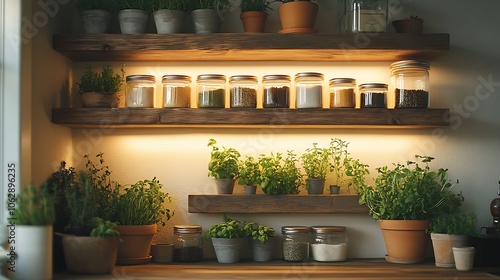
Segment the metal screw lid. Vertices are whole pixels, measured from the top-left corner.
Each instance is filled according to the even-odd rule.
[[[229,80],[230,82],[237,81],[248,81],[257,82],[258,80],[256,76],[250,75],[234,75],[236,76],[231,76]]]
[[[377,88],[388,89],[388,85],[383,83],[367,83],[359,85],[359,89],[370,89]]]
[[[201,233],[202,231],[202,227],[198,225],[174,225],[174,234],[188,234]]]
[[[280,80],[285,80],[290,81],[290,79],[291,79],[289,75],[281,75],[275,74],[273,75],[266,75],[263,77],[263,81]]]
[[[428,70],[430,69],[430,65],[428,62],[419,60],[401,60],[403,61],[398,61],[391,64],[390,67],[391,70],[400,69],[409,67],[413,67],[422,68]]]
[[[191,81],[191,77],[190,76],[182,75],[165,75],[162,77],[162,81],[164,82],[170,80],[176,80]]]
[[[342,232],[346,231],[346,227],[344,226],[312,226],[311,228],[313,232],[318,233],[327,233]]]
[[[283,226],[282,228],[282,232],[283,234],[296,233],[308,233],[310,232],[310,228],[306,226]]]
[[[329,80],[330,85],[331,84],[353,84],[353,86],[356,82],[356,80],[352,78],[333,78]]]
[[[143,80],[155,82],[155,76],[151,75],[130,75],[126,77],[126,81],[136,81]]]
[[[226,81],[226,77],[225,75],[215,74],[202,74],[197,77],[197,80],[222,80]]]
[[[320,73],[314,72],[301,72],[303,73],[298,73],[295,75],[295,79],[306,78],[319,78],[323,79],[324,75]]]

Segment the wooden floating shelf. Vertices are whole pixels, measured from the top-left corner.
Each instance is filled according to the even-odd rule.
[[[378,33],[367,34],[363,33],[353,34],[280,34],[273,33],[255,34],[230,33],[218,33],[214,34],[171,34],[167,35],[151,34],[136,34],[132,35],[114,34],[99,34],[95,35],[73,34],[56,34],[53,38],[53,48],[74,61],[395,61],[405,59],[432,59],[449,50],[450,46],[450,39],[449,34],[400,34]]]
[[[307,214],[311,213],[338,214],[366,214],[369,212],[367,207],[358,203],[359,195],[236,195],[188,195],[188,213],[255,213],[262,214],[267,213],[284,214],[288,213],[293,214]]]
[[[52,109],[52,123],[73,127],[285,127],[316,128],[339,127],[352,128],[380,127],[387,128],[413,128],[446,126],[450,125],[450,109],[380,109],[376,108],[356,109],[231,109],[179,108],[174,109],[170,108],[72,108],[70,109]]]

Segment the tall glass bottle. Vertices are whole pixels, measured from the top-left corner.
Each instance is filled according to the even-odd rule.
[[[387,31],[388,1],[389,0],[344,0],[344,14],[341,20],[340,27],[342,33],[373,32],[378,33]]]

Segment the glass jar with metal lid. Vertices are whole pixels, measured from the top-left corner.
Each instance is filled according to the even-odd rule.
[[[316,261],[328,262],[341,261],[345,261],[347,257],[347,251],[348,239],[346,233],[346,227],[342,226],[312,226],[311,229],[313,236],[311,244],[311,249],[312,259]]]
[[[198,107],[203,108],[225,108],[226,81],[226,76],[217,74],[206,74],[197,76]]]
[[[329,80],[330,104],[330,108],[355,108],[356,104],[356,96],[355,94],[356,80],[351,78],[334,78]]]
[[[230,93],[230,108],[256,108],[257,98],[257,85],[258,81],[256,76],[246,75],[236,75],[230,77],[229,81]]]
[[[375,32],[387,32],[387,22],[389,2],[388,0],[344,0],[344,12],[342,18],[341,16],[340,29],[341,33]]]
[[[296,262],[300,262],[308,259],[309,255],[310,233],[310,228],[305,226],[282,226],[283,244],[283,259],[286,261]]]
[[[322,108],[322,97],[323,81],[323,74],[314,72],[303,72],[295,75],[296,101],[296,108]]]
[[[155,77],[152,75],[130,75],[126,77],[126,107],[145,108],[154,108],[155,92]]]
[[[163,107],[178,108],[190,108],[191,83],[191,79],[189,76],[181,75],[165,75],[162,77],[163,91]]]
[[[173,242],[174,246],[174,252],[173,257],[175,261],[182,262],[197,262],[202,261],[203,257],[203,244],[202,227],[198,225],[174,225],[174,238]]]
[[[391,89],[393,89],[395,94],[395,108],[428,108],[430,100],[429,81],[429,72],[430,66],[428,62],[416,60],[405,60],[392,63],[390,67],[391,73]]]
[[[267,75],[263,77],[263,108],[289,108],[290,89],[291,81],[290,76],[286,75]]]
[[[361,103],[360,108],[387,108],[387,99],[388,85],[381,83],[367,83],[359,85],[359,89],[361,97]]]

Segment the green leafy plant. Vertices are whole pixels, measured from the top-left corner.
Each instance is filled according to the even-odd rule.
[[[79,89],[79,93],[90,92],[96,92],[109,94],[113,94],[120,91],[122,85],[124,81],[124,74],[125,74],[123,64],[121,69],[122,75],[114,74],[113,69],[108,65],[104,65],[101,72],[96,72],[89,66],[82,76],[79,83],[77,83]]]
[[[362,186],[359,189],[360,198],[358,203],[367,205],[373,218],[377,219],[392,220],[426,220],[431,219],[444,213],[444,214],[457,212],[464,199],[461,193],[455,194],[452,190],[453,186],[447,178],[447,169],[439,168],[436,172],[430,169],[429,164],[434,158],[427,156],[422,156],[416,155],[416,161],[409,161],[405,164],[394,164],[392,169],[386,166],[377,168],[378,175],[375,181],[376,188],[368,185]]]
[[[222,151],[216,146],[217,142],[213,139],[210,139],[207,146],[212,148],[210,161],[208,165],[208,176],[213,177],[217,179],[236,179],[239,175],[239,159],[241,155],[236,149],[232,148],[227,148],[223,147]]]
[[[248,156],[247,156],[245,160],[239,162],[239,177],[238,184],[243,185],[253,185],[258,184],[260,173],[258,160],[257,162],[254,157]]]
[[[265,194],[299,194],[299,187],[303,184],[302,175],[296,164],[298,160],[296,156],[292,151],[288,151],[286,159],[283,157],[281,153],[271,154],[268,156],[264,155],[260,155],[258,159],[260,174],[258,182]]]
[[[263,244],[267,243],[270,237],[276,237],[276,233],[274,229],[266,226],[255,224],[257,223],[251,222],[244,222],[243,230],[244,230],[246,236],[247,236],[255,240],[258,240]]]
[[[305,171],[305,175],[310,178],[319,179],[325,179],[328,173],[331,169],[330,161],[331,155],[329,148],[319,148],[317,143],[313,143],[313,147],[306,149],[305,153],[302,154],[300,158],[302,162],[302,165]]]
[[[192,0],[193,4],[193,10],[198,9],[207,9],[224,10],[228,9],[231,5],[229,1],[227,0]]]
[[[41,226],[46,225],[52,225],[55,220],[54,195],[48,190],[48,186],[44,185],[38,189],[31,184],[22,190],[17,198],[16,207],[14,211],[14,216],[16,219],[16,224],[23,225]]]
[[[269,10],[273,10],[269,7],[270,4],[274,2],[275,1],[261,0],[241,0],[240,5],[241,12],[250,11],[261,11],[265,12]]]
[[[117,10],[130,9],[138,9],[143,10],[148,12],[152,12],[153,11],[154,3],[155,0],[112,0],[115,2],[116,8]]]
[[[236,220],[228,218],[226,215],[223,215],[223,221],[217,224],[213,224],[210,229],[205,232],[205,238],[240,238],[245,236],[245,232],[243,228],[243,224]]]
[[[76,4],[77,9],[80,11],[94,9],[99,9],[104,10],[113,11],[114,7],[114,0],[79,0]]]
[[[457,213],[450,213],[452,214],[439,216],[431,220],[430,225],[428,232],[433,233],[446,234],[450,234],[465,235],[472,236],[477,235],[476,223],[476,219],[475,215],[471,214]]]
[[[189,9],[189,2],[185,0],[153,0],[152,5],[152,10],[154,11],[162,9],[174,10],[187,12]]]
[[[120,235],[117,229],[117,224],[106,220],[106,221],[101,218],[97,217],[94,217],[91,221],[91,225],[92,231],[91,229],[90,236],[93,237],[100,237],[104,238],[113,237],[117,237]]]

